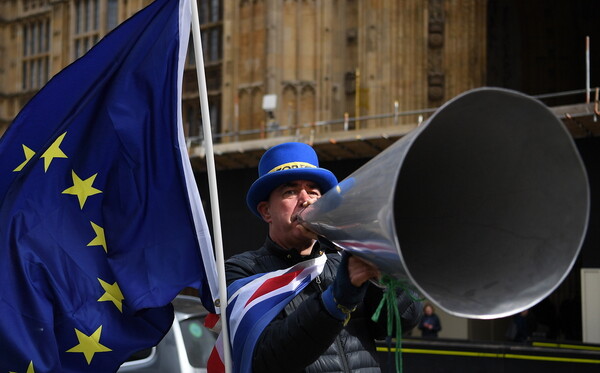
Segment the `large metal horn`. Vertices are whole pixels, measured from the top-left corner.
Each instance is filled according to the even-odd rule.
[[[302,213],[300,218],[309,228],[343,248],[372,262],[384,273],[413,285],[426,297],[446,312],[457,316],[484,319],[508,316],[536,304],[556,288],[571,269],[580,249],[587,226],[589,210],[589,191],[586,173],[573,141],[559,119],[539,101],[517,92],[494,88],[481,88],[464,93],[445,104],[425,123],[403,137],[352,174]]]

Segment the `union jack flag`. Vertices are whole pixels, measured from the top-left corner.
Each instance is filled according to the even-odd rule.
[[[228,288],[229,297],[226,311],[232,349],[233,371],[239,373],[252,371],[252,357],[255,345],[263,330],[288,303],[322,272],[327,258],[325,254],[316,258],[299,263],[289,268],[263,274],[259,274],[235,281]],[[209,358],[207,366],[209,373],[219,373],[224,372],[223,357],[223,344],[222,335],[219,335],[215,346]]]

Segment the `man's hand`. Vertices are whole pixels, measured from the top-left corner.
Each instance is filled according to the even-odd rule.
[[[377,277],[379,273],[375,267],[365,261],[355,257],[344,250],[342,254],[342,259],[339,264],[335,280],[331,285],[333,295],[337,303],[342,305],[350,309],[353,308],[362,301],[367,289],[367,282],[370,278]]]
[[[299,224],[295,227],[298,229],[302,232],[303,236],[307,238],[308,239],[316,240],[318,239],[318,235],[314,232],[304,226],[300,224]]]
[[[368,287],[367,281],[372,278],[379,276],[379,271],[372,265],[344,251],[342,254],[342,258],[338,267],[336,277],[331,285],[325,291],[322,295],[322,299],[325,307],[332,316],[347,323],[350,318],[350,315],[363,300]]]
[[[380,277],[380,273],[378,269],[372,264],[366,261],[355,256],[350,256],[348,259],[348,275],[352,284],[356,287],[360,287],[362,285],[367,281],[371,279],[376,279]]]

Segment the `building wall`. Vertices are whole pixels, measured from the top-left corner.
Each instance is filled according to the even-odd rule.
[[[11,0],[0,0],[0,135],[23,106],[50,78],[84,53],[113,28],[150,2],[149,0]]]
[[[411,0],[399,2],[394,0],[220,0],[200,3],[200,12],[213,12],[216,3],[217,19],[210,16],[206,24],[222,26],[220,53],[207,62],[207,79],[211,82],[210,103],[218,112],[211,115],[218,123],[211,123],[220,133],[255,132],[251,135],[224,137],[222,141],[236,141],[265,136],[260,131],[273,124],[289,129],[281,135],[310,131],[310,123],[343,118],[346,112],[350,117],[393,112],[396,100],[400,111],[420,109],[435,106],[463,91],[484,84],[486,3],[473,0]],[[0,0],[1,17],[0,28],[0,128],[2,132],[25,103],[45,82],[88,49],[113,27],[147,4],[151,0]],[[190,72],[186,76],[185,111],[188,134],[201,137],[195,73]],[[265,94],[277,95],[277,107],[272,118],[262,109],[262,101]],[[205,46],[205,56],[213,50]]]
[[[313,122],[342,118],[347,112],[351,117],[393,112],[395,100],[401,112],[435,106],[468,89],[483,85],[485,81],[486,31],[486,2],[470,0],[397,1],[393,0],[362,1],[354,0],[243,0],[225,2],[223,127],[232,132],[266,128],[270,119],[262,108],[262,95],[271,94],[277,95],[277,107],[274,112],[274,121],[284,130],[281,134],[293,134],[298,126],[305,133]]]

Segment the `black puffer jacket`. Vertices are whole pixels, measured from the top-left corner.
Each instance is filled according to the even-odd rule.
[[[253,369],[254,373],[265,372],[380,372],[375,353],[374,339],[386,337],[384,323],[375,324],[370,319],[380,301],[382,292],[376,287],[370,284],[364,301],[352,315],[348,324],[344,327],[342,322],[332,317],[326,310],[321,300],[321,293],[333,282],[341,256],[335,251],[316,244],[311,256],[301,256],[294,250],[284,250],[268,238],[265,243],[259,250],[246,252],[232,257],[225,264],[228,285],[238,279],[261,273],[287,268],[325,252],[328,258],[322,273],[285,307],[283,311],[265,328],[256,345],[253,361]],[[422,314],[422,306],[403,293],[398,298],[398,305],[402,318],[402,330],[409,330],[417,324]],[[387,317],[383,313],[379,319],[385,323]]]

